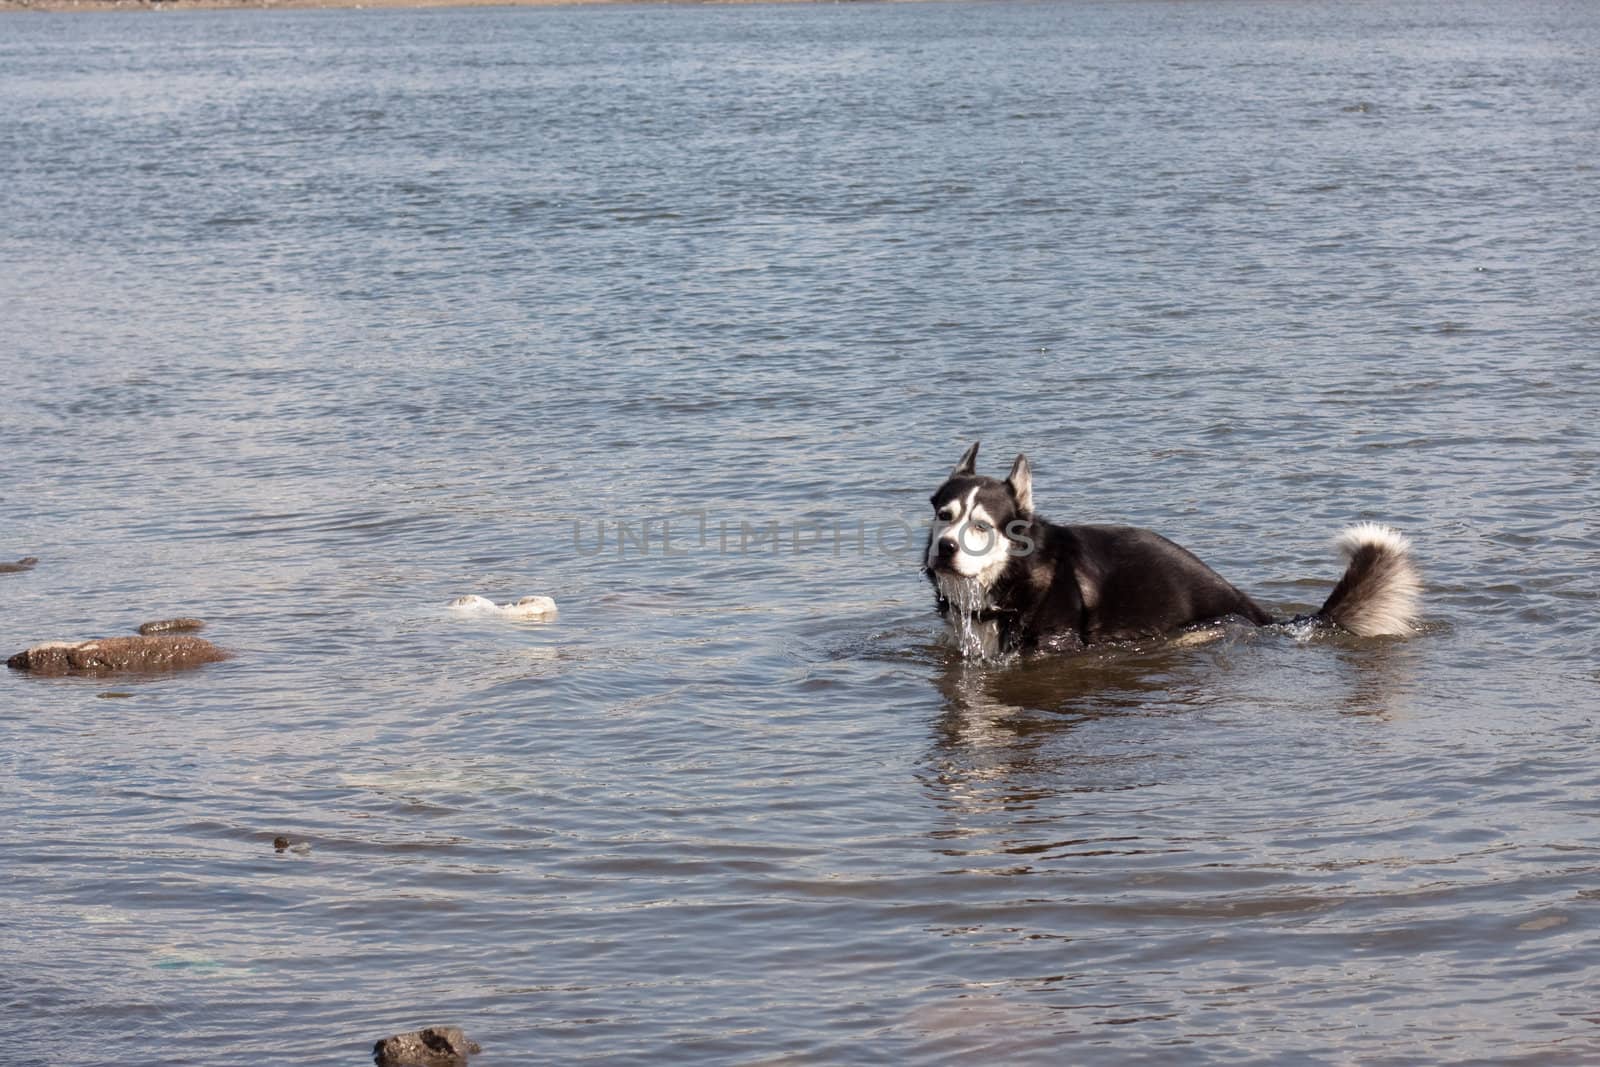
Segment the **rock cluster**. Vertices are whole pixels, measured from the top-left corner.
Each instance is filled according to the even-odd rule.
[[[468,1041],[461,1028],[436,1026],[379,1040],[374,1047],[374,1062],[380,1067],[466,1067],[469,1055],[480,1052],[481,1048],[475,1043]]]
[[[7,667],[39,674],[56,675],[77,673],[160,672],[186,669],[229,658],[229,653],[203,639],[189,636],[127,636],[95,639],[81,642],[49,642],[31,647],[7,659]]]
[[[137,632],[142,635],[152,635],[166,633],[182,633],[199,631],[205,627],[204,621],[197,618],[183,617],[147,622],[140,625]]]

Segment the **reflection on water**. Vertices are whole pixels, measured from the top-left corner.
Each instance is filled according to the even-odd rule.
[[[1025,655],[1003,665],[965,659],[950,651],[937,654],[935,682],[944,702],[922,776],[931,800],[959,826],[964,818],[1019,812],[1034,813],[1023,820],[1033,833],[1053,821],[1039,816],[1040,802],[1070,794],[1161,788],[1164,774],[1182,771],[1182,748],[1109,750],[1081,736],[1086,729],[1126,719],[1140,733],[1144,721],[1156,715],[1176,729],[1205,730],[1211,721],[1230,721],[1230,705],[1251,698],[1251,706],[1272,706],[1273,700],[1260,698],[1264,652],[1317,657],[1316,662],[1302,664],[1294,683],[1303,690],[1316,680],[1316,706],[1328,713],[1388,720],[1408,697],[1410,668],[1417,654],[1411,642],[1330,635],[1306,644],[1272,628],[1262,631],[1243,623],[1215,631],[1203,647],[1179,642],[1149,642],[1141,646],[1100,648],[1073,656]],[[962,829],[944,829],[934,837],[963,836]]]

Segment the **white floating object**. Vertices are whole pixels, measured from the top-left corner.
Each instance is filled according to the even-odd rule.
[[[485,597],[474,595],[458,597],[447,606],[452,610],[470,614],[497,615],[505,618],[524,619],[554,619],[558,613],[556,603],[552,598],[543,596],[529,596],[504,605],[497,605]]]

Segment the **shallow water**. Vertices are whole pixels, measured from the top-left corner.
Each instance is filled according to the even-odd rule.
[[[365,1063],[376,1037],[436,1021],[461,1024],[485,1049],[475,1063],[1286,1063],[1591,1063],[1600,1058],[1597,589],[1596,279],[1600,10],[1589,5],[1129,3],[9,16],[0,21],[0,367],[0,559],[40,556],[35,571],[0,576],[0,651],[195,613],[237,658],[181,677],[43,680],[1,671],[0,1007],[14,1064]],[[1215,643],[983,666],[944,645],[916,559],[927,496],[971,439],[992,473],[1026,449],[1046,515],[1156,527],[1285,615],[1316,606],[1338,572],[1327,540],[1356,519],[1391,521],[1414,537],[1427,580],[1425,633],[1405,642],[1234,632]],[[454,617],[444,605],[461,594],[556,597],[554,624]]]

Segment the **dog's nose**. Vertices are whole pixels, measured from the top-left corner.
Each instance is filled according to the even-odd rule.
[[[937,546],[938,557],[941,559],[947,559],[952,557],[957,553],[958,547],[957,541],[951,537],[942,537],[938,539]]]

